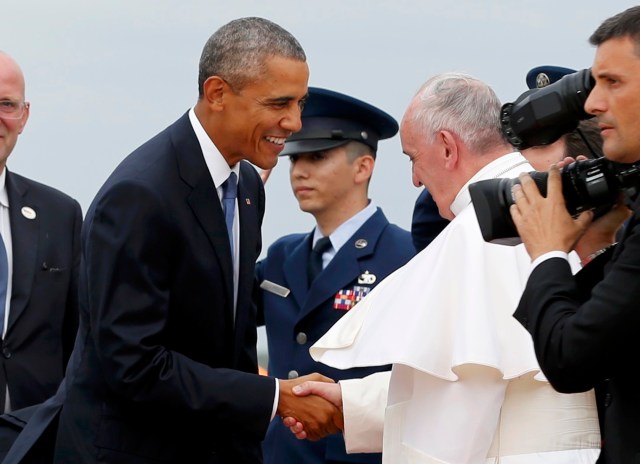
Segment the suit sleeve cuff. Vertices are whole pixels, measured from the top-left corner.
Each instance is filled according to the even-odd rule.
[[[538,265],[547,260],[553,258],[561,258],[569,262],[568,253],[561,251],[552,251],[544,254],[535,259],[532,263],[531,268],[532,272]]]

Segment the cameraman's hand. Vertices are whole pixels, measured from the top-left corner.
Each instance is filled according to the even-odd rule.
[[[566,157],[556,163],[556,166],[561,170],[565,167],[574,162],[577,161],[587,160],[588,158],[583,155],[579,155],[575,158],[571,157]],[[551,167],[554,165],[550,166]]]
[[[526,173],[520,175],[520,184],[513,185],[512,192],[515,202],[510,208],[510,212],[519,234],[532,260],[550,251],[563,251],[567,253],[573,249],[576,243],[590,224],[593,216],[593,212],[584,212],[577,219],[573,219],[566,209],[562,188],[559,166],[555,165],[550,168],[547,183],[547,198],[543,197],[530,175]]]
[[[615,205],[605,214],[598,218],[591,224],[575,246],[575,250],[584,264],[588,261],[588,257],[597,251],[607,247],[616,241],[616,236],[625,221],[631,216],[632,212],[625,204],[623,194],[621,194]]]
[[[597,219],[588,227],[583,236],[579,239],[574,248],[583,263],[591,255],[597,251],[610,245],[616,241],[616,235],[623,224],[630,216],[633,212],[625,205],[623,193],[621,194],[617,202],[612,209]],[[571,157],[566,157],[558,163],[558,167],[562,168],[570,164],[575,161],[580,161],[588,159],[586,156],[580,155],[575,159]]]

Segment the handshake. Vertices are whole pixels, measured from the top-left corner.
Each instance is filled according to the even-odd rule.
[[[336,433],[344,429],[344,422],[342,408],[341,386],[331,379],[320,374],[314,373],[291,380],[279,380],[279,400],[276,414],[282,418],[284,424],[300,439],[318,440],[328,435]]]

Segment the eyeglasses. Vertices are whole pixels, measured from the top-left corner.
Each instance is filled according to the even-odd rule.
[[[16,101],[5,99],[0,101],[0,117],[7,119],[20,119],[24,114],[25,109],[29,108],[29,103],[24,101]]]

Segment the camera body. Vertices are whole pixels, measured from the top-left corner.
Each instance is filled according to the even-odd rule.
[[[587,210],[594,210],[596,218],[605,213],[614,205],[621,191],[629,195],[634,195],[640,183],[640,162],[632,164],[617,163],[604,158],[600,158],[574,162],[561,170],[562,189],[568,212],[574,217]],[[480,181],[470,185],[469,190],[484,240],[488,242],[514,244],[520,241],[507,240],[518,236],[517,230],[511,218],[509,208],[514,202],[511,190],[514,185],[520,183],[519,178],[501,178]],[[546,196],[547,181],[548,173],[534,171],[530,174],[543,196]]]
[[[502,132],[512,145],[521,150],[535,146],[547,145],[556,141],[564,134],[573,130],[577,127],[580,120],[588,119],[593,116],[585,112],[584,105],[588,96],[595,84],[590,69],[584,69],[571,74],[566,75],[556,82],[545,87],[532,89],[522,94],[515,102],[503,104],[501,111],[501,120]]]

